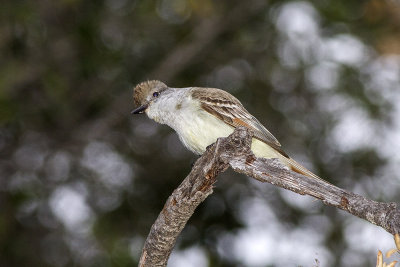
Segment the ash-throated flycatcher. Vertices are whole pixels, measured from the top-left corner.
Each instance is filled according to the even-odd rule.
[[[272,158],[276,158],[292,170],[312,178],[320,178],[292,159],[281,149],[281,145],[275,137],[253,116],[245,109],[238,99],[227,92],[220,89],[212,88],[191,87],[183,88],[171,88],[159,81],[154,80],[140,83],[134,89],[133,97],[135,103],[138,107],[132,111],[132,114],[146,113],[148,117],[159,123],[168,125],[176,131],[183,144],[190,150],[197,154],[202,154],[208,146],[215,142],[220,137],[225,137],[231,134],[236,127],[243,126],[248,128],[254,133],[251,148],[256,157]]]

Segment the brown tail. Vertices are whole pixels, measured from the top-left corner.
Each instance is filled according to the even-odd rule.
[[[286,158],[287,165],[290,166],[290,167],[293,171],[308,177],[325,181],[325,180],[318,176],[313,173],[300,164],[294,160],[290,158]]]

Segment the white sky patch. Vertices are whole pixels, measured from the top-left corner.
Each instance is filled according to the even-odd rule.
[[[374,103],[384,105],[386,100],[395,104],[398,103],[399,98],[400,94],[400,56],[391,55],[393,56],[383,56],[376,59],[369,64],[362,70],[364,74],[362,81],[366,89],[366,96]]]
[[[321,249],[324,236],[314,229],[300,226],[292,230],[285,228],[277,218],[266,200],[261,198],[251,198],[244,201],[240,208],[240,218],[248,227],[242,230],[237,235],[227,235],[222,237],[218,245],[219,252],[226,257],[234,257],[239,260],[246,266],[252,266],[256,267],[270,264],[274,264],[278,266],[291,266],[296,265],[311,266],[315,258],[326,263],[331,257],[326,249]]]
[[[299,67],[301,62],[308,62],[312,61],[316,53],[318,54],[320,42],[319,25],[319,17],[317,12],[313,6],[306,2],[291,2],[281,6],[277,13],[276,24],[277,29],[282,35],[283,39],[278,48],[278,52],[282,65],[293,68]]]
[[[400,97],[400,55],[391,55],[378,57],[365,67],[363,71],[365,76],[362,80],[366,89],[366,95],[375,103],[383,105],[391,105],[392,108],[390,116],[392,120],[390,125],[382,126],[379,129],[381,136],[377,151],[383,156],[390,160],[390,164],[400,164]],[[396,173],[392,171],[391,173]]]
[[[174,250],[172,253],[167,266],[172,267],[207,267],[208,265],[208,258],[205,253],[200,247],[194,246],[184,250],[178,251]]]
[[[283,66],[291,68],[296,68],[300,66],[301,64],[301,57],[298,55],[299,53],[296,48],[292,43],[288,42],[283,42],[278,48],[277,54],[279,55],[280,61]]]
[[[326,249],[322,249],[322,236],[311,229],[298,228],[293,231],[288,231],[282,228],[280,231],[271,231],[269,224],[262,227],[253,227],[240,231],[234,240],[234,252],[235,258],[241,261],[245,266],[260,267],[272,264],[278,266],[311,266],[316,258],[322,263],[326,263],[330,261],[330,254]]]
[[[277,29],[282,32],[295,39],[303,37],[317,36],[319,31],[318,20],[318,15],[315,9],[312,5],[307,2],[289,2],[291,3],[284,4],[279,11],[276,21]]]
[[[375,127],[375,123],[371,120],[366,112],[362,109],[356,106],[352,106],[338,115],[338,121],[331,133],[332,142],[337,146],[340,151],[345,152],[351,151],[366,147],[374,147],[374,143],[376,143],[376,139],[379,138],[376,134]]]
[[[400,147],[400,91],[398,95],[393,100],[398,103],[394,108],[392,115],[393,120],[393,124],[389,127],[382,128],[383,136],[380,149],[381,155],[383,155],[389,159],[396,162],[397,166],[400,162],[400,153],[399,155]]]
[[[367,78],[362,80],[364,84],[368,91],[373,91],[382,95],[385,99],[390,100],[394,94],[398,95],[400,91],[400,55],[391,55],[389,56],[383,56],[379,57],[366,66],[363,71]]]
[[[281,239],[274,240],[271,236],[271,231],[264,229],[249,228],[240,232],[234,241],[234,250],[233,254],[239,259],[247,266],[264,266],[274,261],[274,258],[278,258],[276,249]]]
[[[133,176],[133,172],[131,168],[120,155],[111,148],[111,146],[105,143],[95,141],[88,144],[84,150],[84,155],[82,161],[83,166],[98,174],[101,181],[107,186],[111,188],[123,188],[131,186],[131,177]]]
[[[399,157],[390,159],[388,163],[383,167],[381,169],[377,177],[379,177],[376,182],[375,192],[377,189],[377,185],[379,190],[382,193],[378,196],[388,202],[394,202],[392,201],[399,202],[400,181],[400,177],[398,169],[400,162]]]
[[[88,232],[93,222],[93,213],[91,209],[86,202],[85,198],[86,196],[84,191],[75,189],[71,186],[60,186],[54,191],[50,197],[49,203],[51,209],[53,213],[64,225],[70,232],[81,233],[83,234]]]
[[[301,68],[309,63],[311,67],[305,72],[308,85],[312,90],[320,90],[318,104],[321,111],[330,112],[337,123],[328,139],[332,142],[332,147],[336,147],[343,153],[370,146],[390,161],[382,170],[383,175],[371,180],[384,192],[389,191],[384,188],[391,185],[389,199],[397,198],[400,178],[397,171],[400,159],[400,55],[377,56],[372,49],[355,36],[348,34],[341,34],[327,37],[322,35],[317,11],[307,2],[291,2],[280,6],[276,13],[276,27],[282,36],[277,51],[282,65],[287,68]],[[232,256],[242,260],[244,266],[264,266],[268,264],[274,264],[278,266],[314,266],[312,260],[317,257],[323,266],[327,266],[332,256],[320,243],[320,239],[325,237],[328,226],[319,232],[315,229],[308,229],[304,224],[293,231],[283,228],[268,205],[264,200],[245,203],[241,209],[240,217],[247,227],[235,235],[226,235],[219,246],[222,255]],[[394,246],[392,236],[380,228],[350,215],[345,215],[352,220],[346,230],[346,239],[352,249],[345,253],[345,259],[360,258],[359,252],[371,253],[371,259],[375,257],[377,249],[383,250]],[[341,70],[346,66],[362,71],[359,78],[364,85],[364,93],[372,103],[385,105],[389,102],[393,107],[390,116],[392,120],[391,124],[371,119],[367,111],[353,98],[328,89],[335,88],[340,80]],[[290,87],[285,85],[285,79],[273,79],[274,87],[290,91]],[[290,194],[282,193],[283,197],[288,197],[288,202],[297,204]],[[306,201],[298,205],[302,207],[310,204]],[[233,245],[234,251],[228,252]],[[345,261],[351,262],[357,265],[357,261]],[[361,190],[365,187],[360,182]]]
[[[376,250],[378,248],[385,252],[392,248],[395,246],[393,236],[385,231],[385,230],[370,223],[360,219],[356,217],[350,217],[349,215],[347,225],[345,229],[345,239],[351,249],[356,252],[367,252]]]
[[[306,76],[311,88],[316,90],[325,89],[332,89],[337,85],[339,76],[339,69],[338,65],[332,62],[323,61],[310,67],[306,72]]]
[[[331,139],[333,144],[338,147],[340,151],[345,152],[350,151],[364,147],[373,147],[382,156],[392,161],[399,163],[400,157],[399,153],[400,147],[400,56],[395,56],[391,57],[385,56],[376,59],[364,67],[364,77],[361,79],[365,86],[365,93],[375,104],[390,105],[392,109],[389,115],[392,119],[391,124],[386,124],[372,120],[364,109],[360,105],[351,98],[338,94],[321,94],[318,103],[321,110],[332,112],[338,121],[331,133]]]
[[[296,68],[301,66],[300,62],[310,63],[314,65],[316,61],[325,61],[355,67],[360,67],[370,59],[370,52],[364,43],[354,36],[347,34],[341,34],[328,38],[324,38],[321,34],[319,14],[309,2],[291,2],[283,5],[278,9],[275,22],[277,29],[282,34],[283,39],[278,48],[278,54],[283,65]],[[336,83],[338,75],[334,73],[337,69],[333,69],[333,65],[322,65],[321,62],[312,68],[309,72],[309,80],[317,86],[324,89],[333,87]]]
[[[354,36],[342,34],[329,39],[325,39],[323,42],[323,46],[324,56],[327,60],[331,60],[338,63],[355,67],[359,66],[364,63],[369,59],[369,54],[364,44]]]
[[[266,200],[262,198],[253,197],[253,198],[246,199],[241,202],[239,209],[239,215],[242,222],[249,226],[260,226],[270,224],[271,221],[276,221],[277,219],[275,214]]]
[[[325,112],[335,113],[339,113],[344,112],[349,108],[355,104],[353,100],[340,94],[337,94],[329,92],[330,93],[326,93],[319,95],[317,105],[318,103],[319,110],[321,110]]]

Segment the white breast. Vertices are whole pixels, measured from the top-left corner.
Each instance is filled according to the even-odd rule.
[[[233,128],[201,108],[199,102],[191,98],[190,88],[181,88],[179,89],[172,89],[156,102],[151,105],[146,111],[147,115],[152,119],[160,123],[168,125],[176,131],[183,144],[190,150],[197,154],[201,154],[207,149],[205,148],[213,143],[220,137],[225,137],[233,132]]]
[[[162,124],[166,124],[175,130],[183,144],[190,150],[197,154],[201,154],[205,152],[207,146],[212,144],[220,137],[225,137],[229,135],[233,132],[234,128],[201,108],[200,102],[191,98],[190,88],[185,88],[175,89],[171,88],[170,91],[166,92],[158,101],[149,106],[146,112],[149,117]],[[283,158],[278,152],[266,144],[254,138],[251,146],[252,150],[255,155],[259,157],[272,158]]]

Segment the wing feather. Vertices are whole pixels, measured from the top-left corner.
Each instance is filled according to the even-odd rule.
[[[249,128],[254,133],[254,137],[267,144],[276,150],[284,156],[289,158],[287,154],[283,151],[279,142],[256,118],[250,114],[236,98],[230,94],[222,90],[214,88],[201,88],[197,87],[191,89],[193,90],[192,97],[199,100],[203,109],[226,123],[236,128],[242,126]]]

